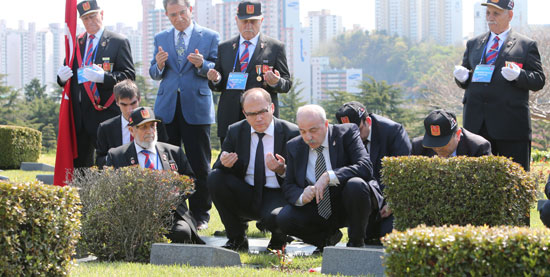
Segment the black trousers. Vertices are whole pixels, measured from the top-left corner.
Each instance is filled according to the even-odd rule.
[[[317,205],[315,199],[311,202],[303,206],[286,205],[279,213],[276,219],[278,225],[284,233],[301,238],[305,242],[320,247],[326,246],[326,241],[335,231],[341,227],[348,226],[348,234],[350,241],[357,242],[363,242],[365,238],[369,217],[373,212],[377,212],[373,208],[372,194],[368,185],[363,179],[356,177],[349,179],[346,184],[340,184],[339,187],[329,187],[331,191],[332,215],[326,220],[318,214]]]
[[[512,158],[513,161],[519,163],[526,171],[530,171],[531,147],[531,140],[501,140],[492,138],[489,134],[486,127],[485,123],[483,123],[480,131],[480,135],[489,141],[491,145],[492,154]]]
[[[77,149],[78,157],[73,160],[74,166],[75,168],[88,167],[92,167],[94,164],[94,154],[96,143],[96,135],[92,136],[87,133],[83,127],[81,131],[76,134],[77,144]]]
[[[169,232],[166,236],[168,238],[174,243],[202,244],[205,244],[201,239],[196,236],[193,236],[193,232],[190,224],[195,225],[194,221],[190,223],[183,218],[179,213],[173,211],[172,218],[172,226]],[[192,228],[196,230],[196,225]]]
[[[195,193],[189,198],[189,208],[198,224],[209,221],[210,218],[209,211],[212,205],[212,201],[207,187],[206,180],[210,170],[211,153],[210,138],[210,125],[194,125],[187,123],[183,117],[180,100],[178,93],[175,115],[173,120],[170,124],[166,124],[166,129],[169,139],[168,143],[179,147],[183,143],[185,153],[196,178],[195,189]]]
[[[280,189],[263,188],[261,206],[259,210],[255,210],[251,207],[254,194],[252,186],[248,184],[242,179],[220,169],[215,169],[209,174],[208,181],[208,186],[212,196],[213,201],[219,213],[221,220],[225,227],[228,239],[240,240],[245,237],[245,233],[248,226],[247,222],[253,220],[259,220],[272,234],[272,239],[278,240],[282,240],[284,235],[278,227],[276,223],[276,216],[286,202]]]

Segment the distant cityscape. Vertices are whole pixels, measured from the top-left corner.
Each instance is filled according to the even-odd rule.
[[[353,93],[360,92],[359,84],[363,81],[363,73],[361,68],[332,68],[328,57],[311,56],[320,46],[330,41],[336,36],[346,31],[342,24],[342,15],[332,15],[330,10],[308,11],[306,22],[300,22],[300,0],[261,0],[264,19],[261,32],[285,42],[289,68],[293,78],[301,80],[302,84],[297,90],[303,89],[300,94],[303,102],[316,103],[327,98],[327,92],[337,90],[347,91]],[[64,27],[60,24],[50,24],[47,28],[38,30],[35,23],[27,23],[20,21],[17,29],[8,29],[4,20],[0,20],[0,73],[8,76],[2,81],[7,85],[20,90],[33,79],[37,78],[43,84],[48,86],[48,92],[57,88],[56,79],[57,70],[63,63],[65,55],[64,44]],[[412,42],[431,41],[443,45],[462,45],[469,37],[462,36],[462,0],[375,0],[375,18],[376,30],[407,38]],[[138,23],[137,29],[120,23],[114,26],[104,26],[108,29],[123,34],[129,39],[137,74],[148,78],[148,68],[153,56],[153,40],[156,33],[171,27],[163,9],[155,9],[155,0],[142,0],[142,21]],[[219,32],[223,41],[239,34],[234,18],[239,0],[225,0],[221,3],[213,4],[211,0],[196,0],[193,8],[194,20],[199,24]],[[475,4],[472,17],[474,22],[474,36],[488,31],[485,19],[485,9],[478,0]],[[512,28],[527,28],[527,1],[516,1]],[[78,33],[85,32],[80,25]],[[361,29],[358,25],[353,29]]]

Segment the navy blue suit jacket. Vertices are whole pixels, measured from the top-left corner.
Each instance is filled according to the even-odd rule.
[[[405,156],[410,155],[412,146],[407,133],[401,124],[395,122],[387,118],[374,114],[369,114],[370,118],[372,119],[371,132],[372,132],[370,150],[369,154],[373,167],[374,178],[380,183],[380,171],[382,167],[381,160],[383,157],[390,156]]]
[[[180,66],[177,60],[178,56],[175,47],[174,34],[175,30],[173,27],[156,35],[154,41],[154,52],[149,71],[151,78],[155,80],[161,80],[154,108],[155,115],[160,118],[165,124],[169,124],[173,121],[175,113],[177,100],[177,94],[179,92],[182,114],[187,123],[197,125],[210,124],[215,123],[215,113],[212,95],[206,75],[209,69],[214,68],[214,63],[217,57],[219,40],[219,34],[216,32],[194,23],[194,27],[185,54],[185,58],[197,48],[204,58],[204,62],[201,68],[197,68],[190,62],[186,58],[184,63]],[[159,45],[169,54],[162,73],[159,72],[155,57],[158,52]]]
[[[328,138],[330,161],[332,169],[341,184],[335,189],[339,190],[346,184],[348,180],[354,177],[360,177],[371,186],[379,203],[384,202],[379,188],[377,182],[368,182],[373,179],[372,166],[367,152],[361,140],[358,127],[354,124],[340,124],[338,125],[329,125],[328,132]],[[306,178],[307,167],[309,154],[309,147],[304,141],[301,136],[291,139],[287,144],[287,162],[286,177],[282,187],[285,198],[293,206],[308,185]]]

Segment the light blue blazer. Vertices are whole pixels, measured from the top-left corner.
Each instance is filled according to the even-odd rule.
[[[197,48],[204,58],[203,66],[199,69],[186,59],[180,67],[177,61],[177,55],[174,37],[175,28],[171,28],[161,32],[156,35],[154,41],[154,53],[149,72],[152,79],[161,81],[154,107],[154,111],[156,116],[162,119],[165,124],[169,124],[173,121],[175,113],[177,100],[177,93],[179,93],[183,116],[187,123],[198,125],[215,123],[215,111],[213,102],[212,93],[208,85],[207,73],[209,69],[214,67],[218,49],[219,39],[219,34],[212,30],[200,26],[195,23],[185,55],[185,58]],[[168,53],[168,59],[161,74],[158,69],[155,57],[158,52],[159,45]]]

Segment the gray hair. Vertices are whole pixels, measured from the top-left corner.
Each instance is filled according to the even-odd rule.
[[[296,117],[297,121],[299,117],[303,114],[313,114],[317,116],[324,121],[328,120],[327,119],[325,110],[320,106],[315,104],[310,104],[299,107],[297,111]]]

